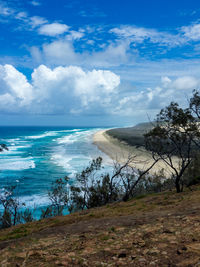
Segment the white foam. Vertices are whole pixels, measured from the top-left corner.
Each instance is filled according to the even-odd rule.
[[[14,143],[20,141],[20,138],[13,138],[11,139],[2,139],[2,140],[10,143]]]
[[[1,158],[0,163],[0,170],[20,170],[31,169],[35,168],[35,163],[32,157],[23,158],[17,157],[13,157],[11,158]]]
[[[65,130],[55,131],[59,133],[66,132],[75,132],[80,131],[85,129],[73,129],[71,130]]]
[[[67,172],[71,172],[73,174],[80,170],[80,169],[85,167],[92,158],[91,156],[88,156],[81,153],[79,154],[74,155],[70,154],[69,150],[68,149],[68,145],[78,142],[84,142],[88,143],[88,144],[92,142],[91,135],[98,131],[100,129],[93,129],[89,130],[83,130],[80,132],[74,132],[65,136],[55,139],[53,140],[56,141],[59,146],[55,149],[53,155],[51,156],[51,160],[58,166],[63,167]]]
[[[100,129],[93,129],[91,130],[87,130],[79,132],[75,132],[66,136],[59,138],[56,139],[57,143],[60,144],[71,144],[81,140],[82,142],[84,139],[88,141],[92,134],[93,134],[99,130]]]
[[[21,142],[17,142],[19,143],[12,143],[9,145],[8,146],[8,150],[3,150],[0,155],[0,156],[3,155],[18,154],[22,154],[24,149],[25,149],[32,146],[30,145],[32,144],[28,144],[26,143],[22,145],[21,146]]]
[[[76,173],[82,168],[86,166],[91,159],[92,158],[81,154],[79,155],[68,155],[66,154],[64,149],[60,148],[51,156],[51,160],[52,160],[54,164],[63,168],[69,173],[71,173],[70,176],[70,177],[74,175]]]
[[[25,203],[27,209],[28,208],[32,208],[37,207],[46,206],[50,204],[50,201],[48,195],[44,195],[36,194],[35,195],[27,196],[20,196],[20,199],[21,203]]]
[[[67,135],[69,136],[65,136],[61,138],[59,138],[56,140],[58,144],[71,144],[75,142],[75,141],[73,137],[73,135]]]
[[[69,171],[70,169],[71,171],[72,167],[69,163],[72,158],[67,157],[61,153],[62,154],[56,154],[52,155],[51,159],[56,165],[60,166]]]
[[[45,132],[44,134],[32,136],[26,136],[25,139],[39,139],[51,136],[56,136],[58,133],[55,131],[47,131],[49,132]]]
[[[22,208],[23,208],[23,203],[25,203],[25,208],[33,209],[34,208],[38,208],[44,206],[44,207],[50,205],[51,203],[47,194],[46,195],[42,194],[34,194],[36,195],[26,196],[19,196],[19,202]],[[0,212],[3,209],[2,205],[0,205]],[[1,193],[4,193],[5,189],[1,190]]]

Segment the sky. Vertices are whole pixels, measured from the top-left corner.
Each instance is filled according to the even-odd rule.
[[[167,105],[172,101],[176,101],[185,108],[194,89],[200,89],[200,4],[199,0],[74,0],[0,0],[0,125],[103,126],[126,126],[154,119],[159,110]]]

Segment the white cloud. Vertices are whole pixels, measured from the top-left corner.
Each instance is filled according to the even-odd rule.
[[[42,56],[44,57],[45,61],[51,64],[64,65],[76,64],[81,58],[80,54],[75,52],[74,50],[73,43],[69,41],[63,40],[57,40],[59,41],[55,41],[49,44],[45,44],[43,45]]]
[[[14,20],[12,19],[22,22],[20,23],[24,22],[23,29],[22,27],[18,27],[17,29],[29,30],[48,23],[48,20],[42,17],[38,16],[30,16],[26,11],[15,8],[15,9],[8,6],[8,2],[6,6],[5,3],[0,2],[0,15],[7,18],[6,22],[11,22]],[[37,4],[38,3],[39,5],[39,2],[35,1],[31,2]],[[31,29],[30,27],[31,25]]]
[[[195,24],[193,25],[188,26],[184,26],[181,28],[181,32],[185,35],[184,36],[187,38],[191,40],[197,41],[200,40],[200,24]]]
[[[32,4],[34,6],[40,6],[42,4],[38,1],[31,1],[30,4]]]
[[[40,26],[47,23],[48,22],[45,18],[38,16],[34,16],[30,18],[30,22],[29,22],[32,27],[34,28],[38,26]]]
[[[18,14],[14,17],[19,20],[23,20],[27,18],[27,16],[28,16],[26,12],[18,12],[20,13],[16,13]]]
[[[172,87],[176,88],[174,89],[183,90],[190,90],[197,89],[199,87],[200,83],[200,81],[194,77],[189,76],[185,76],[183,77],[178,78],[173,82],[172,83]]]
[[[45,63],[45,64],[60,65],[68,65],[72,64],[77,65],[91,67],[99,67],[103,68],[113,66],[118,66],[122,64],[134,64],[134,59],[135,55],[128,52],[129,42],[123,41],[119,41],[115,43],[111,43],[98,51],[90,51],[84,50],[81,52],[76,52],[74,44],[74,39],[81,38],[84,34],[81,32],[76,32],[76,33],[69,31],[69,35],[67,35],[63,38],[47,43],[43,44],[42,48],[33,47],[30,49],[33,59],[38,62],[39,57],[41,59],[40,64]]]
[[[49,24],[44,25],[39,28],[39,34],[43,35],[52,36],[56,36],[64,33],[68,31],[69,30],[69,26],[65,25],[67,24],[56,23],[57,22]]]
[[[134,65],[136,59],[140,58],[140,49],[136,44],[141,44],[146,41],[159,46],[165,46],[166,50],[170,49],[170,48],[183,45],[188,41],[181,33],[173,34],[166,32],[160,32],[154,29],[151,29],[133,26],[122,25],[121,27],[113,28],[109,31],[111,39],[107,39],[104,43],[98,44],[98,37],[93,33],[93,40],[91,34],[86,31],[88,30],[79,29],[78,31],[68,30],[67,34],[54,41],[45,44],[39,49],[41,56],[39,57],[46,61],[41,61],[41,63],[57,65],[74,64],[84,66],[104,67],[119,66],[123,64],[130,65]],[[81,53],[75,49],[77,39],[78,41],[84,37],[84,43],[78,43],[82,45]],[[42,33],[44,29],[48,28],[51,24],[47,24],[40,27],[39,32]],[[154,53],[164,53],[164,49],[159,49]],[[57,33],[52,33],[44,31],[44,34],[53,35]],[[93,49],[89,48],[91,44],[95,47]],[[94,32],[100,32],[104,29],[98,30]],[[113,40],[113,33],[115,37]],[[96,47],[100,48],[95,50]],[[147,56],[149,52],[147,51]]]
[[[187,99],[191,96],[193,89],[198,89],[200,85],[200,80],[195,77],[190,76],[186,76],[178,77],[174,79],[170,78],[166,76],[161,78],[161,84],[152,88],[148,88],[141,90],[136,89],[131,92],[130,90],[127,95],[118,99],[118,104],[110,111],[115,115],[119,115],[128,116],[137,119],[137,116],[142,116],[141,120],[147,120],[147,114],[153,116],[152,119],[153,119],[155,115],[160,111],[160,109],[168,105],[172,101],[178,102],[183,107],[188,105]]]
[[[172,81],[169,77],[165,76],[166,77],[162,77],[161,80],[162,84],[164,88],[167,88]]]
[[[77,40],[81,39],[84,35],[84,33],[80,31],[75,31],[71,30],[73,31],[69,31],[69,33],[66,37],[67,40]]]
[[[31,103],[33,97],[32,94],[32,87],[28,82],[26,78],[23,74],[18,71],[11,65],[6,64],[5,66],[1,66],[1,75],[0,77],[2,82],[3,80],[5,85],[6,85],[8,93],[12,95],[18,102],[20,106],[22,106],[27,105]]]
[[[15,10],[7,6],[5,6],[5,5],[2,1],[0,4],[0,15],[7,16],[5,17],[10,16],[14,13],[15,13]]]
[[[0,95],[0,97],[1,109],[5,109],[4,110],[8,108],[9,107],[11,106],[9,105],[15,105],[15,99],[11,94],[7,93]]]
[[[197,89],[198,88],[200,84],[200,80],[195,77],[191,76],[185,76],[179,77],[172,81],[169,77],[166,76],[161,78],[162,86],[163,88],[174,89],[174,91],[177,90],[182,90],[182,91],[186,90],[190,90]]]
[[[151,41],[149,42],[156,43],[162,45],[174,47],[174,46],[178,46],[185,42],[184,38],[177,34],[173,34],[163,31],[158,31],[154,29],[145,28],[141,27],[127,25],[123,25],[120,27],[116,27],[110,30],[110,32],[122,39],[127,39],[131,41],[132,42],[138,43],[142,43],[146,40]]]
[[[1,111],[14,112],[25,111],[33,114],[50,114],[83,113],[87,111],[92,114],[94,111],[99,109],[101,112],[105,112],[110,103],[111,96],[116,95],[118,86],[120,83],[120,77],[109,71],[99,70],[85,71],[81,68],[72,66],[66,67],[59,67],[52,69],[42,65],[35,69],[33,73],[31,82],[28,82],[25,76],[10,65],[6,65],[4,66],[0,66],[1,73],[0,78],[0,100],[2,100],[0,107]]]
[[[115,93],[115,88],[119,85],[120,81],[119,77],[113,73],[109,71],[96,70],[85,72],[79,67],[58,67],[52,70],[43,65],[35,70],[32,75],[32,83],[39,101],[43,101],[48,99],[48,103],[52,104],[57,112],[61,107],[63,113],[66,108],[66,111],[83,109],[82,111],[90,109],[90,105],[94,104],[101,107],[101,100],[105,97]],[[54,106],[56,103],[57,107]]]
[[[0,110],[5,113],[10,113],[45,114],[52,114],[56,115],[61,114],[82,115],[110,115],[131,118],[133,120],[146,120],[148,114],[153,116],[172,101],[178,101],[182,106],[187,105],[187,96],[190,97],[192,90],[200,87],[200,79],[193,76],[184,76],[174,77],[163,76],[157,86],[151,87],[141,88],[137,86],[128,86],[120,82],[120,77],[111,71],[99,70],[94,69],[90,71],[85,71],[80,67],[73,66],[63,67],[60,66],[52,69],[42,64],[34,70],[31,76],[31,81],[28,82],[25,76],[10,65],[0,66]]]
[[[1,64],[0,67],[0,110],[3,112],[9,112],[15,113],[21,111],[25,111],[26,109],[31,103],[33,99],[33,94],[32,87],[28,82],[25,76],[14,68],[12,65],[6,65],[2,66]]]

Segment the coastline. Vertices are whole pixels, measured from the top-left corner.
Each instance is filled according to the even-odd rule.
[[[99,150],[100,150],[110,157],[113,161],[116,161],[122,164],[126,162],[129,156],[135,156],[135,159],[133,163],[131,163],[131,166],[138,169],[142,171],[146,170],[150,165],[154,162],[151,156],[151,153],[145,149],[141,147],[137,147],[128,145],[124,142],[122,142],[119,140],[110,136],[105,132],[108,130],[102,130],[100,131],[99,131],[93,135],[93,144],[97,146]],[[160,161],[149,171],[152,174],[159,173],[162,169],[164,173],[165,177],[169,177],[173,174],[172,173],[170,169],[165,163]],[[174,162],[177,162],[174,164],[178,164],[178,159],[174,157]]]

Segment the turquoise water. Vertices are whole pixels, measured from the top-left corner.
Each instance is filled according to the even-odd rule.
[[[9,185],[17,185],[17,194],[22,201],[26,203],[26,207],[31,208],[39,208],[48,205],[49,202],[47,194],[53,180],[69,175],[73,181],[74,174],[82,170],[92,159],[103,155],[96,146],[92,144],[92,135],[101,128],[81,128],[59,127],[0,127],[0,143],[5,143],[10,150],[0,153],[0,190],[2,190]]]

